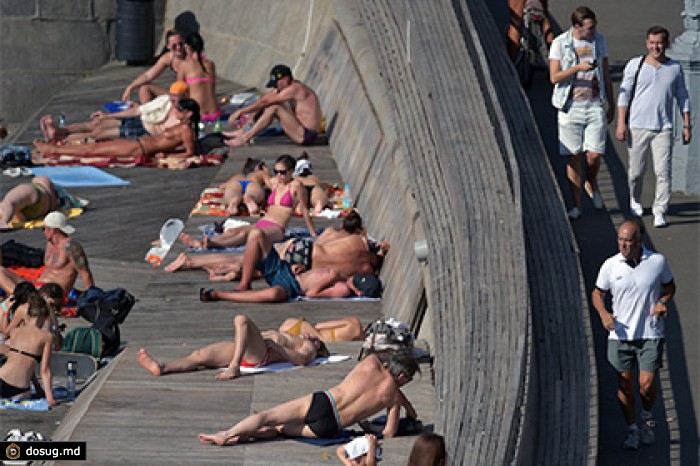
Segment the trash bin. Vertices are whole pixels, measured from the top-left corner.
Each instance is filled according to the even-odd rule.
[[[117,0],[117,16],[115,56],[117,60],[126,61],[128,65],[139,65],[152,62],[154,52],[154,25],[155,21],[153,0]]]

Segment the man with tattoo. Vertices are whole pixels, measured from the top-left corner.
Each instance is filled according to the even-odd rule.
[[[35,284],[37,287],[44,283],[53,282],[61,286],[66,294],[72,289],[79,274],[86,288],[94,285],[92,273],[89,268],[87,257],[81,245],[69,236],[76,229],[68,224],[65,215],[57,210],[48,214],[44,219],[44,233],[47,240],[44,259],[45,269]],[[7,294],[12,293],[16,285],[25,279],[4,267],[0,267],[0,286]]]

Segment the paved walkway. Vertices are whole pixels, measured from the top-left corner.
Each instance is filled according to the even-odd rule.
[[[648,228],[646,245],[664,254],[668,259],[678,287],[671,315],[667,321],[667,348],[665,366],[659,374],[664,399],[657,403],[654,414],[658,423],[656,444],[633,453],[623,451],[620,446],[624,437],[625,425],[616,399],[616,375],[607,362],[605,351],[607,334],[602,331],[597,314],[592,309],[591,316],[596,341],[599,381],[599,446],[598,465],[673,464],[695,465],[698,461],[698,437],[700,386],[700,350],[696,336],[700,329],[699,320],[700,299],[698,282],[700,231],[700,197],[673,193],[668,217],[669,227],[665,229],[653,229],[649,206],[653,197],[654,180],[651,168],[647,174],[643,197],[646,213],[643,219]],[[625,146],[614,138],[614,122],[609,131],[609,141],[599,179],[606,209],[597,213],[591,203],[584,199],[584,217],[572,224],[580,251],[580,260],[589,297],[600,266],[605,259],[617,252],[615,228],[629,215],[629,196],[626,183],[627,152]],[[598,14],[599,30],[608,39],[611,65],[616,96],[622,69],[629,58],[644,52],[644,31],[655,22],[670,28],[673,38],[683,30],[680,16],[682,1],[672,5],[656,2],[606,2],[594,0],[586,4]],[[537,72],[533,88],[527,91],[545,144],[565,198],[570,200],[569,189],[565,182],[565,162],[558,154],[556,126],[556,115],[549,103],[551,89],[545,72]],[[549,2],[552,13],[563,28],[568,27],[570,13],[580,3],[572,1]]]

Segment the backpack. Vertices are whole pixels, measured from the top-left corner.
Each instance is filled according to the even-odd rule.
[[[360,360],[368,353],[377,352],[381,352],[389,350],[398,350],[404,348],[411,349],[414,344],[414,335],[406,324],[390,317],[388,320],[377,320],[370,325],[365,334],[365,338],[360,355]]]
[[[66,352],[85,353],[97,359],[101,358],[102,348],[102,335],[100,331],[93,326],[89,327],[77,327],[72,329],[65,335],[61,351]]]
[[[116,288],[105,292],[100,288],[93,286],[85,291],[77,301],[77,313],[92,323],[96,323],[101,320],[104,320],[104,325],[117,324],[122,324],[125,320],[136,301],[133,295],[123,288]]]
[[[2,259],[2,266],[6,267],[15,266],[22,266],[32,268],[37,268],[44,265],[44,250],[40,248],[36,248],[28,246],[11,239],[3,243],[0,248]]]

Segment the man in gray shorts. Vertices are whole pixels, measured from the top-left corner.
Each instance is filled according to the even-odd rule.
[[[658,392],[656,373],[661,366],[664,341],[664,320],[668,311],[667,306],[676,289],[671,272],[664,256],[644,248],[642,242],[644,231],[643,223],[637,219],[625,221],[618,230],[618,243],[619,253],[606,260],[600,270],[592,296],[592,302],[600,317],[603,325],[609,331],[608,348],[608,360],[618,373],[618,397],[628,428],[623,447],[637,450],[640,442],[645,446],[654,442],[654,422],[651,412]],[[636,365],[639,369],[639,387],[642,409],[640,416],[641,428],[636,424],[634,389],[634,371]],[[604,299],[609,291],[613,297],[612,313],[607,310]]]

